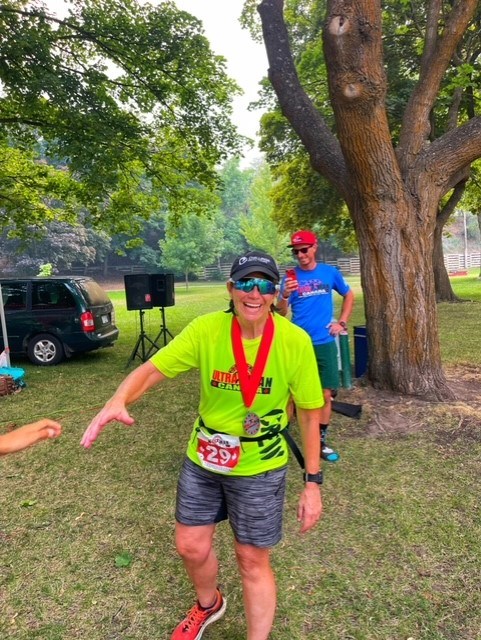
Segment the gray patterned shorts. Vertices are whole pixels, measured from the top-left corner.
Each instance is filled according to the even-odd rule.
[[[262,548],[272,547],[282,539],[282,526],[287,467],[252,476],[231,476],[212,472],[197,465],[185,457],[178,482],[175,518],[179,523],[190,526],[195,526],[213,524],[228,519],[237,541],[242,544],[247,544]]]

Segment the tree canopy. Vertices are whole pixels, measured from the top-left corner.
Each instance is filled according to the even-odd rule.
[[[52,14],[41,1],[8,0],[0,5],[0,225],[21,229],[46,217],[73,220],[78,209],[84,207],[92,224],[119,231],[127,229],[133,212],[145,216],[167,201],[173,210],[184,203],[183,187],[193,181],[212,186],[215,182],[215,166],[238,148],[239,139],[230,120],[232,98],[239,89],[226,73],[224,59],[213,54],[199,21],[170,2],[163,2],[156,6],[129,0],[73,0],[62,17]]]
[[[178,224],[174,226],[171,222],[167,222],[165,240],[160,240],[159,245],[162,252],[160,260],[164,268],[184,273],[186,288],[189,283],[189,273],[196,273],[208,264],[212,263],[222,253],[223,235],[222,228],[216,222],[217,213],[210,219],[204,216],[199,216],[187,211]]]
[[[285,233],[280,233],[273,216],[274,210],[271,194],[273,185],[271,172],[268,164],[260,165],[252,184],[251,192],[249,200],[249,210],[241,216],[241,229],[250,248],[257,249],[271,254],[278,263],[284,264],[292,259],[290,249],[288,249],[289,235]]]

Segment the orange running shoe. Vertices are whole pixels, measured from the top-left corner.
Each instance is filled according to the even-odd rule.
[[[206,627],[222,617],[226,608],[226,601],[218,588],[217,595],[215,604],[210,609],[202,609],[197,602],[191,609],[186,616],[175,629],[170,640],[200,640]]]

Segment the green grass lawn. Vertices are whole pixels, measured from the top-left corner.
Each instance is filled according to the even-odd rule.
[[[40,369],[20,360],[12,364],[25,367],[27,387],[21,393],[0,399],[0,430],[45,416],[59,419],[65,427],[61,439],[1,459],[2,487],[0,502],[0,638],[56,640],[126,640],[169,639],[171,630],[192,603],[193,593],[173,546],[173,518],[176,479],[197,407],[197,372],[184,375],[147,394],[131,409],[137,424],[129,429],[111,424],[89,452],[79,446],[80,437],[92,417],[127,374],[126,365],[139,333],[139,313],[126,310],[124,291],[111,292],[121,336],[115,347],[78,357],[56,367]],[[325,514],[317,529],[301,538],[295,512],[302,478],[294,460],[291,464],[285,515],[285,540],[272,552],[280,595],[272,640],[481,640],[481,530],[479,480],[481,473],[481,423],[479,414],[460,414],[458,406],[411,405],[409,418],[415,430],[372,432],[367,414],[359,422],[334,414],[331,439],[341,453],[340,463],[328,467],[323,491]],[[452,280],[457,293],[473,302],[438,306],[443,359],[448,366],[467,365],[478,372],[481,359],[481,282],[475,272]],[[228,597],[227,615],[204,634],[206,640],[246,640],[241,591],[234,560],[229,526],[220,525],[215,543],[221,560],[221,585]],[[166,326],[175,336],[189,320],[201,313],[228,307],[225,285],[192,285],[188,291],[176,285],[176,306],[166,309]],[[160,310],[146,311],[145,331],[153,339],[160,329]],[[357,297],[352,326],[364,323],[359,281],[352,281]]]

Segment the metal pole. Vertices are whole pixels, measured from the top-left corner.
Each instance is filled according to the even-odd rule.
[[[10,360],[8,338],[6,326],[4,306],[2,292],[2,288],[0,284],[0,316],[2,332],[4,346],[4,350],[6,357],[7,362],[7,366],[10,367]]]

